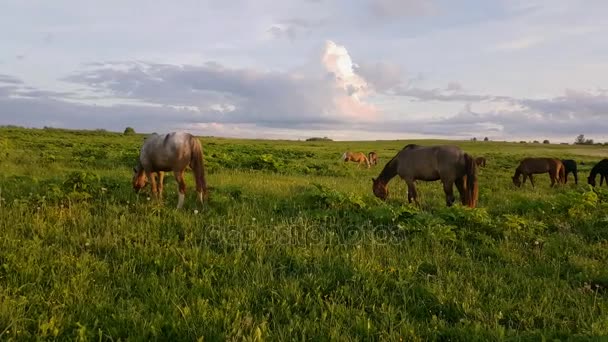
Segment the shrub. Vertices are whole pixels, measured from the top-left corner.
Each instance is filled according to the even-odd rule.
[[[126,127],[123,134],[126,135],[133,135],[135,134],[135,130],[131,127]]]

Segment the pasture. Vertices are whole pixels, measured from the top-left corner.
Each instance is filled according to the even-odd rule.
[[[371,177],[377,177],[387,161],[408,143],[437,144],[441,141],[308,142],[201,138],[208,184],[213,188],[205,205],[197,204],[193,176],[188,170],[185,206],[177,211],[177,186],[172,174],[166,175],[163,206],[149,199],[149,186],[136,196],[131,185],[132,171],[144,136],[103,132],[0,128],[0,339],[117,340],[305,340],[450,340],[455,341],[498,340],[585,339],[608,335],[608,187],[588,187],[586,180],[592,165],[608,155],[606,147],[485,142],[453,142],[472,155],[486,157],[487,165],[478,169],[479,199],[477,208],[470,209],[458,203],[447,209],[441,182],[417,182],[420,207],[407,204],[406,184],[397,177],[389,183],[390,194],[386,203],[373,196]],[[568,183],[551,188],[548,174],[535,176],[535,189],[528,183],[517,189],[510,180],[520,159],[527,156],[570,158],[579,162],[579,184]],[[378,152],[378,165],[368,168],[342,162],[339,157],[346,151]]]

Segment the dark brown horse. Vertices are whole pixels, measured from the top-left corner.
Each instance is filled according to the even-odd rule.
[[[593,166],[588,177],[588,184],[592,185],[594,188],[596,185],[596,181],[595,181],[597,174],[600,174],[600,186],[604,185],[602,184],[605,179],[608,186],[608,159],[602,159],[600,162]]]
[[[485,167],[486,165],[486,158],[484,157],[478,157],[474,159],[477,166],[480,166]]]
[[[203,195],[206,195],[208,190],[205,178],[204,162],[202,148],[198,139],[189,133],[176,132],[165,135],[154,134],[146,139],[141,149],[137,165],[134,169],[133,184],[134,189],[138,191],[145,187],[149,178],[151,184],[153,196],[157,199],[162,200],[163,182],[164,172],[173,171],[175,178],[178,183],[178,201],[177,208],[181,208],[184,202],[186,186],[184,178],[184,171],[189,166],[193,171],[196,182],[196,189],[199,201],[203,203]],[[158,184],[154,174],[158,175]]]
[[[345,162],[351,161],[353,162],[357,162],[359,167],[363,164],[365,163],[369,169],[370,163],[368,159],[363,152],[354,152],[346,151],[342,156],[342,160]]]
[[[376,152],[373,151],[368,153],[368,159],[371,165],[377,165],[378,161],[378,156]]]
[[[562,160],[561,159],[563,166],[564,164],[565,172],[564,184],[566,184],[568,180],[568,176],[571,172],[572,173],[575,181],[575,184],[578,184],[577,165],[575,160],[568,159]]]
[[[384,201],[388,196],[387,183],[398,174],[408,184],[408,202],[417,201],[417,192],[415,186],[415,180],[430,181],[441,180],[446,197],[446,205],[450,206],[454,203],[453,186],[455,184],[459,192],[462,204],[473,208],[477,205],[478,193],[478,187],[475,162],[472,156],[462,151],[459,147],[450,145],[432,146],[422,146],[411,144],[406,146],[393,157],[385,166],[377,179],[372,178],[374,195]]]
[[[523,173],[523,184],[526,180],[526,177],[530,179],[530,183],[534,188],[534,183],[532,175],[535,174],[549,173],[552,188],[556,183],[563,183],[565,180],[565,169],[562,163],[559,159],[551,158],[524,158],[517,167],[514,175],[512,178],[513,183],[519,188],[522,184],[520,177]]]

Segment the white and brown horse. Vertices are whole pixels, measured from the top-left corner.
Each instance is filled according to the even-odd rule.
[[[202,148],[198,139],[189,133],[181,132],[175,132],[164,135],[153,134],[146,139],[141,149],[137,164],[134,169],[133,186],[137,192],[146,186],[149,178],[151,184],[153,196],[162,201],[163,182],[164,172],[168,172],[172,171],[178,184],[178,201],[177,208],[181,208],[184,202],[186,186],[184,175],[185,169],[189,166],[193,171],[196,182],[196,189],[199,201],[203,203],[203,196],[207,195],[208,190],[205,178],[204,162]],[[155,175],[158,174],[158,183]]]

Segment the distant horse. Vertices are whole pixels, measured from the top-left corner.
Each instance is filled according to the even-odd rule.
[[[475,159],[475,163],[478,167],[479,166],[485,167],[486,165],[486,158],[484,157],[478,157],[476,158]]]
[[[566,184],[568,180],[568,176],[571,172],[572,173],[575,181],[575,184],[578,184],[577,167],[576,161],[569,159],[561,160],[561,161],[564,166],[565,170],[565,176],[564,183]]]
[[[446,205],[450,206],[454,203],[453,186],[455,184],[459,192],[462,204],[473,208],[477,205],[478,193],[478,187],[475,162],[472,156],[462,151],[459,147],[450,145],[432,146],[422,146],[411,144],[406,146],[389,161],[376,179],[372,178],[374,195],[384,201],[388,196],[387,183],[398,174],[408,184],[408,202],[417,201],[417,192],[415,186],[415,180],[430,181],[441,180],[446,197]]]
[[[588,184],[592,185],[594,188],[596,184],[595,180],[597,174],[600,174],[600,186],[604,185],[602,184],[605,179],[608,186],[608,159],[603,159],[592,168],[588,177]]]
[[[184,171],[189,165],[194,174],[196,182],[196,190],[198,194],[198,199],[202,204],[203,200],[203,195],[207,194],[208,190],[205,178],[204,162],[202,148],[198,139],[189,133],[178,132],[174,132],[164,135],[153,134],[146,139],[141,149],[137,165],[134,169],[133,186],[136,192],[146,186],[148,179],[150,179],[153,196],[162,201],[163,182],[164,172],[173,171],[175,178],[178,183],[178,201],[177,208],[181,208],[184,202],[186,186],[184,178]],[[155,177],[155,172],[159,177],[158,184]]]
[[[378,156],[376,152],[373,151],[368,153],[368,159],[371,165],[377,165],[378,161]]]
[[[534,187],[534,183],[532,175],[535,174],[549,173],[551,181],[551,188],[557,183],[562,183],[565,179],[565,170],[563,164],[559,159],[551,158],[524,158],[517,167],[514,175],[512,178],[513,183],[519,188],[522,184],[520,177],[523,173],[523,184],[526,181],[526,177],[530,179],[533,188]]]
[[[370,163],[368,159],[365,155],[365,154],[361,152],[357,152],[353,153],[354,152],[346,151],[342,156],[342,160],[345,162],[351,161],[353,162],[357,162],[359,167],[364,163],[366,164],[368,168],[370,167]]]

